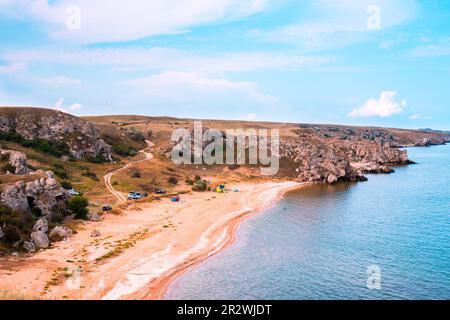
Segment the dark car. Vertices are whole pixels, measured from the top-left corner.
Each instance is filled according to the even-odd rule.
[[[104,205],[102,209],[104,212],[107,211],[111,211],[112,210],[112,206],[108,205]]]
[[[159,194],[164,195],[166,194],[166,191],[164,189],[160,189],[156,191],[155,190],[155,194]]]

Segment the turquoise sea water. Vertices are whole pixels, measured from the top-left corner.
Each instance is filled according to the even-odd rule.
[[[239,228],[236,241],[232,246],[183,275],[172,284],[167,295],[168,299],[450,299],[450,146],[438,146],[427,148],[408,148],[410,158],[419,164],[398,168],[393,175],[369,175],[369,182],[328,186],[312,186],[290,193],[274,207],[245,221]],[[367,289],[367,268],[372,265],[379,266],[381,273],[381,289]]]

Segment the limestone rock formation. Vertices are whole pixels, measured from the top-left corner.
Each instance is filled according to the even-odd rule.
[[[25,243],[24,241],[23,248],[26,250],[31,253],[34,253],[36,251],[36,247],[34,243],[35,242],[30,241],[26,241]]]
[[[14,168],[14,172],[10,172],[17,175],[25,175],[29,173],[29,170],[27,166],[27,157],[26,155],[22,153],[17,151],[11,150],[0,149],[0,156],[3,158],[7,158],[8,160],[10,165]]]
[[[63,241],[70,237],[73,233],[71,229],[63,226],[55,226],[57,227],[53,228],[49,235],[49,238],[52,242]]]
[[[65,209],[66,205],[65,202],[69,197],[68,193],[53,177],[52,173],[48,172],[46,178],[41,178],[41,179],[26,183],[22,181],[19,181],[14,184],[6,186],[1,194],[0,201],[9,207],[18,211],[31,213],[32,211],[37,212],[46,218],[51,219],[53,212],[59,209]]]
[[[102,220],[102,218],[99,214],[95,213],[92,213],[88,215],[88,220],[94,222],[98,222]]]
[[[48,248],[50,243],[48,237],[46,233],[42,231],[35,231],[31,233],[31,238],[33,242],[37,249],[44,249]]]
[[[109,161],[112,160],[112,148],[101,139],[99,131],[97,127],[91,123],[71,115],[56,110],[37,108],[0,108],[0,132],[14,132],[20,135],[27,140],[40,139],[65,143],[69,147],[71,155],[77,159],[100,156]]]

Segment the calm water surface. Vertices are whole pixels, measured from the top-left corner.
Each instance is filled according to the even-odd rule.
[[[409,157],[420,164],[398,168],[393,175],[369,175],[369,182],[331,186],[312,186],[290,193],[274,207],[244,222],[238,230],[237,241],[229,248],[198,266],[175,281],[168,292],[167,298],[176,299],[450,299],[450,146],[439,146],[428,148],[408,148]],[[381,270],[381,290],[367,288],[367,267],[377,265]]]

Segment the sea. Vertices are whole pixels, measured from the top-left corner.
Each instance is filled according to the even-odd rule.
[[[450,145],[429,147],[408,148],[409,158],[418,164],[395,168],[396,172],[392,174],[367,175],[369,182],[345,183],[334,185],[312,185],[288,193],[274,206],[244,221],[237,230],[236,240],[231,246],[185,273],[172,283],[166,295],[166,299],[285,299],[289,300],[306,299],[343,299],[450,299]]]

